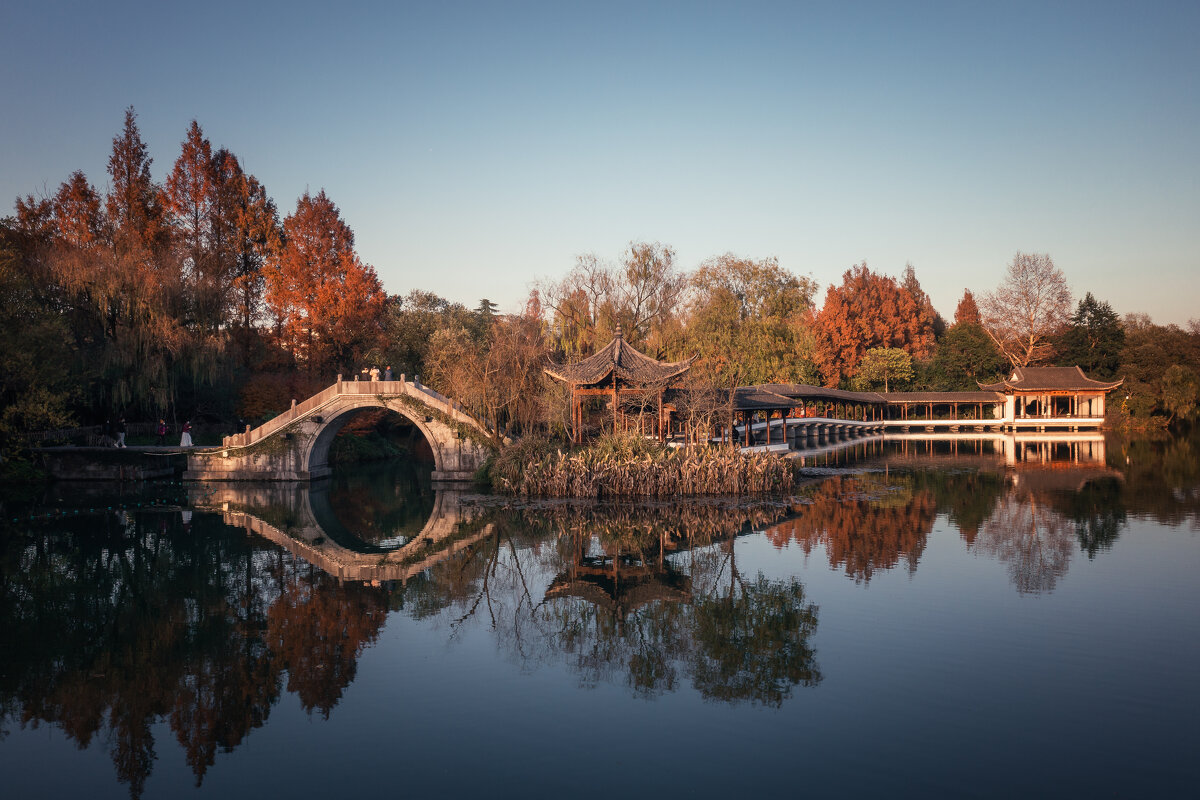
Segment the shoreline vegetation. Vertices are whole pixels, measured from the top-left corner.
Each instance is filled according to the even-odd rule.
[[[655,498],[716,495],[742,496],[788,493],[796,486],[793,462],[765,453],[746,454],[732,448],[671,448],[634,435],[604,435],[588,446],[574,447],[548,437],[530,436],[512,445],[488,461],[478,477],[496,492],[524,497],[589,498]]]
[[[126,420],[130,431],[165,420],[202,419],[229,431],[259,424],[327,386],[334,375],[369,377],[371,368],[418,377],[486,424],[491,442],[574,427],[572,415],[599,412],[595,397],[581,413],[543,371],[548,364],[576,365],[597,354],[619,329],[630,348],[664,363],[692,362],[684,386],[695,398],[756,385],[799,383],[851,391],[974,391],[1019,366],[1079,366],[1091,379],[1123,381],[1110,409],[1128,420],[1130,428],[1190,427],[1200,415],[1200,317],[1183,324],[1158,324],[1144,313],[1119,314],[1084,286],[1072,287],[1048,253],[1016,252],[1007,267],[997,262],[986,286],[966,287],[951,316],[935,308],[914,266],[851,264],[821,281],[770,254],[722,253],[685,265],[669,243],[633,240],[614,257],[585,252],[533,286],[523,307],[504,309],[485,297],[474,308],[414,286],[392,293],[355,249],[353,228],[324,190],[279,204],[232,150],[214,146],[194,119],[157,179],[132,106],[111,142],[106,189],[75,169],[58,185],[19,197],[0,223],[0,463],[29,459],[30,435]],[[700,430],[714,410],[706,400],[678,410],[679,423]],[[964,284],[980,273],[962,270]]]

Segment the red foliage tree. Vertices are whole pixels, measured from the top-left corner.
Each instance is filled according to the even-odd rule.
[[[972,292],[968,288],[956,307],[954,320],[955,324],[967,323],[982,324],[981,314]]]
[[[277,255],[271,258],[265,271],[267,304],[276,319],[282,345],[289,350],[297,361],[305,364],[310,373],[332,368],[348,368],[379,342],[385,294],[373,268],[361,263],[354,249],[353,233],[332,201],[322,191],[314,197],[306,193],[298,200],[296,211],[284,220],[284,245]]]
[[[76,170],[60,187],[53,199],[54,219],[56,232],[60,240],[71,247],[80,248],[87,248],[99,242],[103,234],[103,220],[101,209],[100,197],[88,181],[83,172]]]
[[[112,181],[106,204],[109,222],[113,229],[114,243],[118,255],[132,257],[153,265],[165,248],[169,234],[164,215],[162,192],[150,176],[151,159],[136,122],[136,112],[130,107],[126,110],[123,132],[113,139],[113,151],[108,162],[108,171]]]
[[[935,337],[931,307],[898,284],[893,277],[872,273],[864,262],[844,273],[842,286],[830,286],[821,312],[816,316],[815,327],[818,339],[816,362],[827,386],[837,386],[842,380],[853,376],[865,352],[875,347],[903,349],[915,358],[925,358],[933,346]]]

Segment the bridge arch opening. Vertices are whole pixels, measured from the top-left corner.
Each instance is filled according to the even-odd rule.
[[[407,409],[375,406],[360,406],[344,409],[327,419],[315,438],[308,454],[308,471],[314,475],[329,475],[336,461],[331,457],[339,436],[363,436],[368,430],[378,433],[407,451],[412,460],[428,465],[431,472],[443,469],[441,454],[437,439],[428,427],[425,420]]]

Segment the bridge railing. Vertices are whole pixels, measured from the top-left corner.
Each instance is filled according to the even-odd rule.
[[[460,405],[432,389],[413,381],[408,381],[403,374],[396,381],[343,381],[339,377],[339,381],[300,403],[295,403],[286,411],[255,428],[230,436],[224,437],[222,447],[246,447],[276,433],[294,421],[308,415],[343,395],[393,395],[404,394],[415,397],[432,408],[458,421],[483,430],[477,421],[464,411]]]

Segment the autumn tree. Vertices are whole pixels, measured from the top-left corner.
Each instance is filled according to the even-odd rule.
[[[189,127],[179,155],[164,185],[164,199],[172,221],[181,264],[191,297],[195,317],[201,328],[212,329],[219,327],[221,299],[221,280],[219,264],[212,247],[212,230],[215,195],[211,145],[204,135],[199,125],[194,119]]]
[[[82,171],[76,170],[60,187],[53,199],[53,219],[59,241],[69,247],[84,251],[100,243],[104,235],[104,220],[101,208],[101,198]]]
[[[908,478],[867,476],[834,477],[813,486],[804,514],[773,525],[766,530],[766,537],[777,547],[783,547],[794,541],[807,555],[819,546],[823,547],[831,567],[843,567],[846,574],[858,581],[869,582],[877,571],[893,569],[902,559],[910,572],[915,572],[936,519],[938,508],[932,493],[913,486]],[[889,500],[884,504],[873,498],[879,496],[880,488],[887,488]]]
[[[111,181],[106,207],[109,223],[112,229],[114,247],[118,254],[138,259],[152,268],[164,266],[153,262],[160,257],[168,244],[169,232],[165,218],[162,192],[152,179],[150,171],[151,159],[136,122],[136,111],[131,107],[126,110],[123,130],[113,141],[113,149],[108,164],[108,171]]]
[[[981,314],[972,292],[968,289],[966,289],[955,310],[954,321],[955,324],[971,323],[976,324],[982,324]]]
[[[876,347],[899,348],[915,358],[925,358],[934,346],[934,322],[930,314],[930,308],[888,276],[872,273],[864,262],[844,272],[842,284],[828,288],[825,302],[815,322],[818,343],[816,352],[817,364],[827,386],[834,386],[853,377],[866,351]]]
[[[282,247],[282,231],[275,203],[255,176],[244,171],[237,157],[226,149],[219,149],[212,156],[214,191],[212,244],[215,257],[221,266],[219,272],[223,319],[232,325],[241,344],[244,362],[248,365],[253,326],[260,320],[264,307],[265,281],[264,266]]]
[[[916,274],[915,268],[911,262],[906,262],[900,283],[902,289],[908,291],[932,322],[935,339],[940,339],[947,327],[945,321],[937,310],[933,307],[931,299],[927,293],[923,290]]]
[[[237,324],[245,362],[248,357],[247,332],[261,311],[263,286],[262,267],[265,260],[280,244],[278,216],[273,203],[255,177],[244,172],[236,156],[226,149],[213,150],[197,122],[192,121],[163,193],[173,222],[177,247],[191,302],[191,323],[210,336]]]
[[[281,342],[298,362],[304,364],[311,375],[324,370],[349,369],[365,352],[378,344],[385,296],[374,269],[360,261],[355,251],[353,233],[341,217],[338,209],[322,190],[315,197],[305,193],[297,202],[296,210],[283,221],[284,244],[278,254],[272,257],[265,271],[267,304],[276,320]]]
[[[1018,252],[1008,266],[1005,279],[996,290],[986,295],[982,306],[983,324],[989,335],[1012,365],[1025,367],[1046,360],[1052,353],[1051,339],[1065,327],[1070,312],[1071,294],[1065,277],[1048,254],[1027,254]]]

